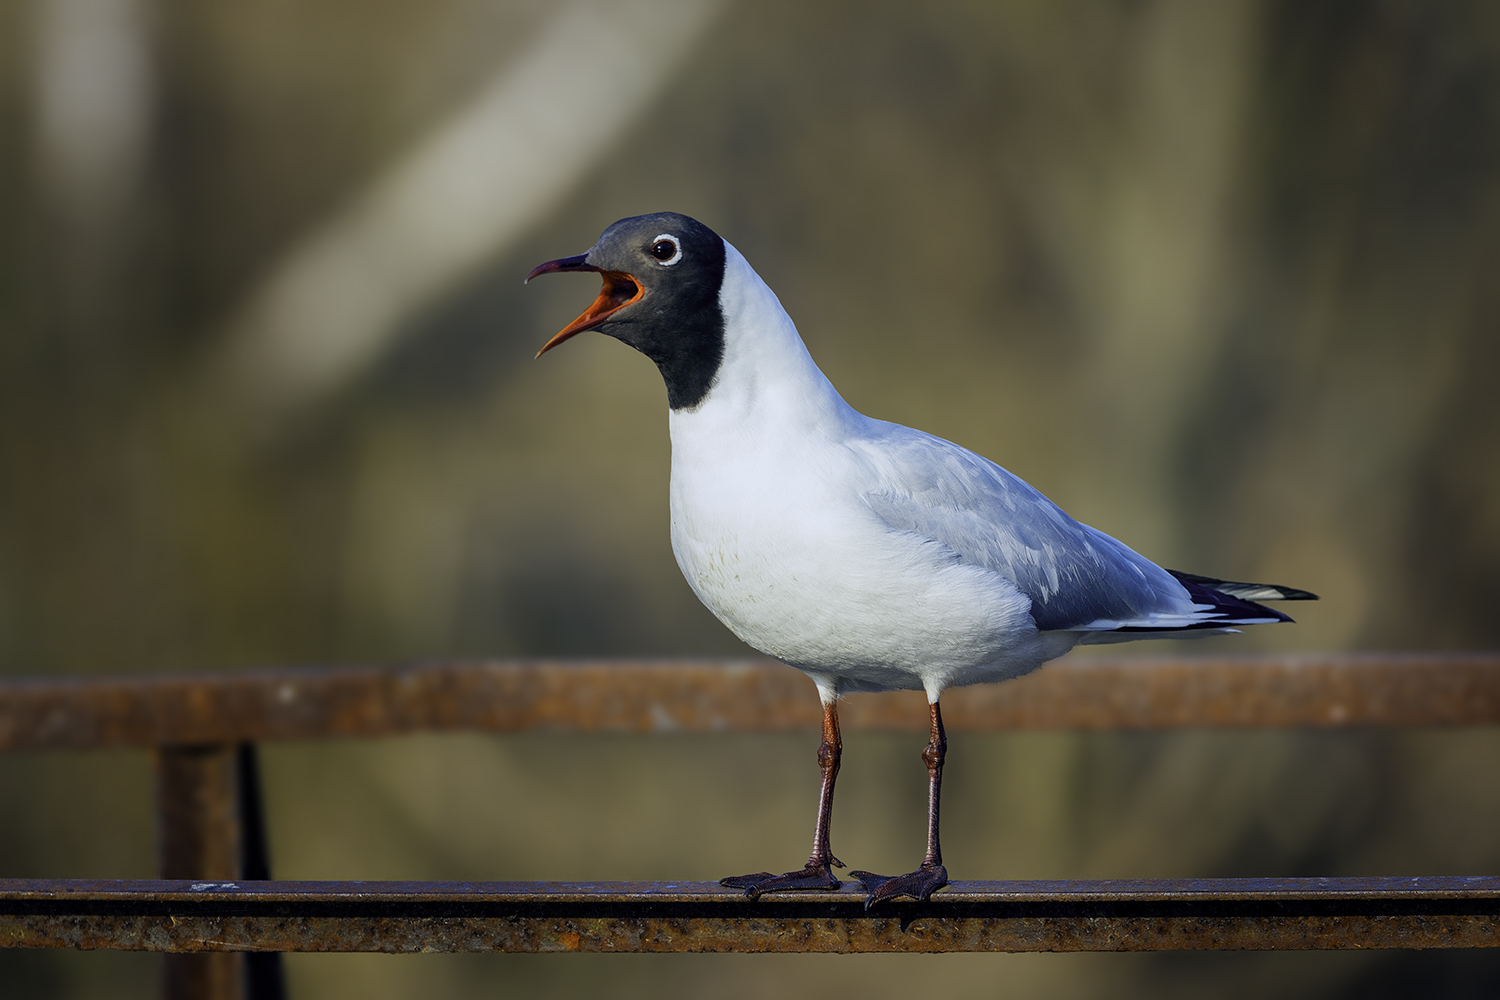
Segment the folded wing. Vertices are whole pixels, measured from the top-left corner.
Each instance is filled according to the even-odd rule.
[[[1255,600],[1315,599],[1313,594],[1279,586],[1239,583],[1165,570],[1108,535],[1074,520],[1033,487],[991,462],[952,443],[899,425],[883,424],[878,446],[864,450],[873,475],[865,500],[872,511],[894,530],[909,531],[946,547],[961,561],[984,567],[1010,581],[1031,600],[1031,614],[1040,630],[1069,630],[1089,633],[1084,642],[1105,642],[1144,638],[1150,633],[1224,631],[1236,626],[1292,620]]]

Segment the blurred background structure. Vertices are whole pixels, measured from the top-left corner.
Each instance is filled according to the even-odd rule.
[[[856,408],[956,439],[1027,478],[1070,512],[1174,568],[1302,586],[1324,595],[1293,625],[1215,641],[1228,650],[1495,647],[1500,635],[1500,7],[1475,0],[821,3],[715,0],[332,0],[244,4],[149,0],[30,0],[0,5],[0,675],[60,675],[525,654],[732,654],[746,651],[693,600],[668,548],[665,392],[648,361],[608,338],[584,338],[534,363],[532,353],[596,294],[592,281],[519,282],[533,263],[585,250],[615,218],[668,208],[697,216],[734,243],[782,297],[818,362]],[[1500,733],[997,735],[954,738],[945,829],[951,871],[966,877],[1495,873],[1500,860]],[[593,739],[436,737],[267,750],[273,866],[289,878],[706,878],[802,856],[816,774],[811,739]],[[291,956],[293,995],[331,997],[825,993],[1056,996],[1494,996],[1500,963],[1482,954],[1179,956]],[[149,877],[152,854],[146,757],[54,754],[0,758],[0,875]],[[883,871],[919,849],[923,770],[910,738],[852,735],[834,828],[842,856]],[[0,994],[35,997],[151,997],[154,956],[0,952]]]

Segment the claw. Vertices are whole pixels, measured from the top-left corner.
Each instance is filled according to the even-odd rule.
[[[948,884],[946,869],[941,864],[930,867],[925,866],[909,874],[891,877],[863,871],[850,872],[853,878],[860,882],[869,894],[865,906],[866,910],[879,902],[905,895],[924,902],[937,890]]]

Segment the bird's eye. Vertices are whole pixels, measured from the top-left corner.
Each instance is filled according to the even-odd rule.
[[[675,265],[682,258],[682,251],[677,239],[669,234],[661,234],[654,238],[650,250],[651,255],[665,266]]]

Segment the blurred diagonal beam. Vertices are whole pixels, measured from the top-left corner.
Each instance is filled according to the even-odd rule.
[[[210,952],[253,950],[402,953],[444,951],[589,952],[959,952],[1451,948],[1500,947],[1500,877],[1347,878],[962,881],[952,883],[925,903],[898,901],[865,910],[865,893],[854,888],[755,900],[711,882],[472,883],[468,882],[265,882],[245,887],[232,882],[0,879],[0,946]]]
[[[28,253],[42,253],[55,273],[43,298],[45,322],[75,351],[92,355],[99,369],[121,364],[110,352],[118,350],[119,326],[140,194],[149,155],[157,102],[153,44],[154,3],[149,0],[32,0],[34,31],[34,165],[46,226]]]
[[[0,684],[0,750],[182,745],[391,735],[431,730],[660,732],[775,731],[816,728],[821,717],[811,684],[799,671],[773,661],[599,661],[476,662],[385,668],[292,669],[238,674],[48,681],[11,681]],[[1489,725],[1500,723],[1500,655],[1486,653],[1324,654],[1253,658],[1076,659],[1060,661],[1012,682],[955,689],[944,695],[945,721],[953,731],[1022,728],[1083,729]],[[846,727],[926,731],[926,702],[918,693],[852,695],[840,709]]]
[[[397,336],[405,319],[540,221],[585,175],[639,117],[672,78],[722,6],[723,0],[574,0],[553,14],[527,49],[483,86],[475,98],[384,172],[346,208],[290,251],[230,323],[221,372],[257,414],[273,417],[300,408],[348,383],[382,354]]]

